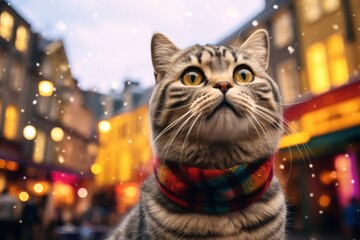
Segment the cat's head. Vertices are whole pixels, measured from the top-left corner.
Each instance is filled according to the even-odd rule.
[[[182,161],[187,161],[192,158],[202,158],[206,151],[212,156],[222,150],[221,156],[229,155],[237,146],[242,150],[236,153],[238,160],[233,161],[250,161],[255,158],[271,154],[275,151],[282,132],[281,117],[282,112],[278,87],[266,72],[269,60],[269,39],[266,30],[257,30],[241,45],[237,47],[233,46],[195,45],[185,49],[180,49],[166,37],[159,33],[154,34],[151,44],[152,59],[155,75],[156,83],[150,103],[150,110],[152,129],[152,137],[156,154],[162,158],[171,159],[178,158]]]

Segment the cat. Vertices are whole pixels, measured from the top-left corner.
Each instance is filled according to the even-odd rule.
[[[118,227],[109,235],[108,240],[133,239],[161,240],[166,239],[217,239],[276,240],[285,239],[286,211],[285,198],[277,179],[273,174],[273,157],[283,130],[281,119],[282,113],[281,100],[278,87],[266,72],[269,62],[269,38],[266,30],[256,30],[241,46],[195,45],[185,49],[180,49],[165,36],[159,33],[154,34],[151,41],[151,51],[156,83],[150,100],[151,134],[155,157],[153,162],[154,174],[143,185],[139,204],[135,206]]]

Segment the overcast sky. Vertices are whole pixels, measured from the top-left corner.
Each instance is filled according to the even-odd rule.
[[[51,39],[63,39],[74,77],[79,80],[80,87],[84,89],[95,89],[106,94],[112,88],[121,88],[125,79],[139,80],[144,87],[150,86],[154,83],[150,52],[150,40],[153,32],[162,32],[180,47],[185,47],[197,43],[203,44],[210,43],[216,43],[235,31],[242,25],[264,8],[265,0],[123,0],[109,0],[105,1],[88,0],[10,0],[10,4],[29,22],[34,30]]]

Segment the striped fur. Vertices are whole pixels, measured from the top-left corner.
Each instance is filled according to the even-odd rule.
[[[282,112],[278,87],[266,72],[269,59],[268,34],[263,30],[258,30],[239,47],[231,46],[196,45],[181,50],[163,35],[157,33],[153,37],[151,47],[156,83],[150,103],[150,109],[153,147],[155,153],[159,158],[208,169],[223,169],[271,155],[275,152],[282,132],[281,116]],[[285,239],[285,221],[286,209],[284,197],[277,179],[273,178],[268,189],[259,201],[242,210],[219,215],[203,214],[184,209],[169,200],[160,192],[153,176],[143,185],[140,203],[130,213],[108,239],[112,240],[129,239],[233,239],[259,240]],[[201,70],[205,79],[198,86],[187,86],[180,80],[188,67],[195,67]],[[253,81],[248,83],[239,83],[234,80],[234,71],[239,65],[249,67],[254,75]],[[219,87],[219,83],[226,84],[226,91]]]

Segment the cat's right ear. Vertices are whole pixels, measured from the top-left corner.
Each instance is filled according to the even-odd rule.
[[[152,38],[151,43],[151,51],[152,63],[154,68],[154,72],[156,81],[157,82],[162,78],[167,70],[167,66],[170,62],[171,57],[179,50],[167,37],[160,33],[155,33]]]

